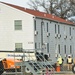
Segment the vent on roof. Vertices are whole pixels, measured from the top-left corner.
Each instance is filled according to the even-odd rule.
[[[67,18],[66,21],[68,21]]]
[[[25,10],[27,9],[25,8],[24,8]]]
[[[43,15],[46,16],[46,14]]]
[[[54,18],[54,16],[51,17]]]

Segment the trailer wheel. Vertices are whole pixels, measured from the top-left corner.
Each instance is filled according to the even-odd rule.
[[[72,67],[72,72],[75,73],[75,63]]]
[[[26,73],[30,73],[29,67],[28,69],[26,66],[26,70],[25,68]]]
[[[21,69],[17,69],[18,72],[21,72]]]

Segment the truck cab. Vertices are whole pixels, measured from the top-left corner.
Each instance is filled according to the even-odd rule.
[[[20,66],[15,66],[16,61],[17,62],[21,62],[21,61],[16,59],[16,60],[8,58],[6,58],[2,60],[3,66],[5,71],[10,71],[14,72],[16,68],[19,72],[20,70]]]
[[[0,75],[4,72],[4,67],[1,59],[0,61]]]

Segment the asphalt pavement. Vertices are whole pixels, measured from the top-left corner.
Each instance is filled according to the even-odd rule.
[[[75,75],[72,71],[63,71],[61,72],[55,72],[52,74],[49,75]],[[5,72],[1,75],[23,75],[22,72]],[[25,75],[32,75],[30,74],[26,74],[25,72]],[[45,73],[44,75],[46,75]],[[41,73],[41,75],[42,75],[42,74]]]

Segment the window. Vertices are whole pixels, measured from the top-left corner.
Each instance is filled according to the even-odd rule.
[[[49,54],[49,43],[47,43],[47,51]]]
[[[64,25],[64,33],[66,36],[66,27]]]
[[[44,21],[43,22],[42,20],[41,25],[44,25]]]
[[[58,24],[58,34],[60,34],[60,26]]]
[[[36,20],[34,20],[34,30],[36,30]]]
[[[48,22],[47,24],[47,33],[48,31]]]
[[[70,36],[71,34],[71,26],[69,30],[70,30]]]
[[[64,45],[65,55],[66,53],[66,45]]]
[[[15,30],[22,30],[22,20],[15,20],[14,22],[15,26]]]
[[[55,44],[55,53],[57,53],[58,49],[58,44]]]
[[[55,33],[57,33],[56,30],[56,23],[55,26]]]
[[[60,55],[60,45],[58,45],[58,50]]]
[[[40,44],[39,42],[39,49],[41,49]]]
[[[72,46],[70,44],[70,55],[72,52]]]
[[[37,49],[37,43],[35,43],[35,49]]]
[[[19,52],[23,51],[22,44],[23,43],[15,43],[15,50]]]
[[[42,20],[41,25],[41,43],[43,46],[43,38],[44,30],[43,32],[44,26],[44,22]]]

